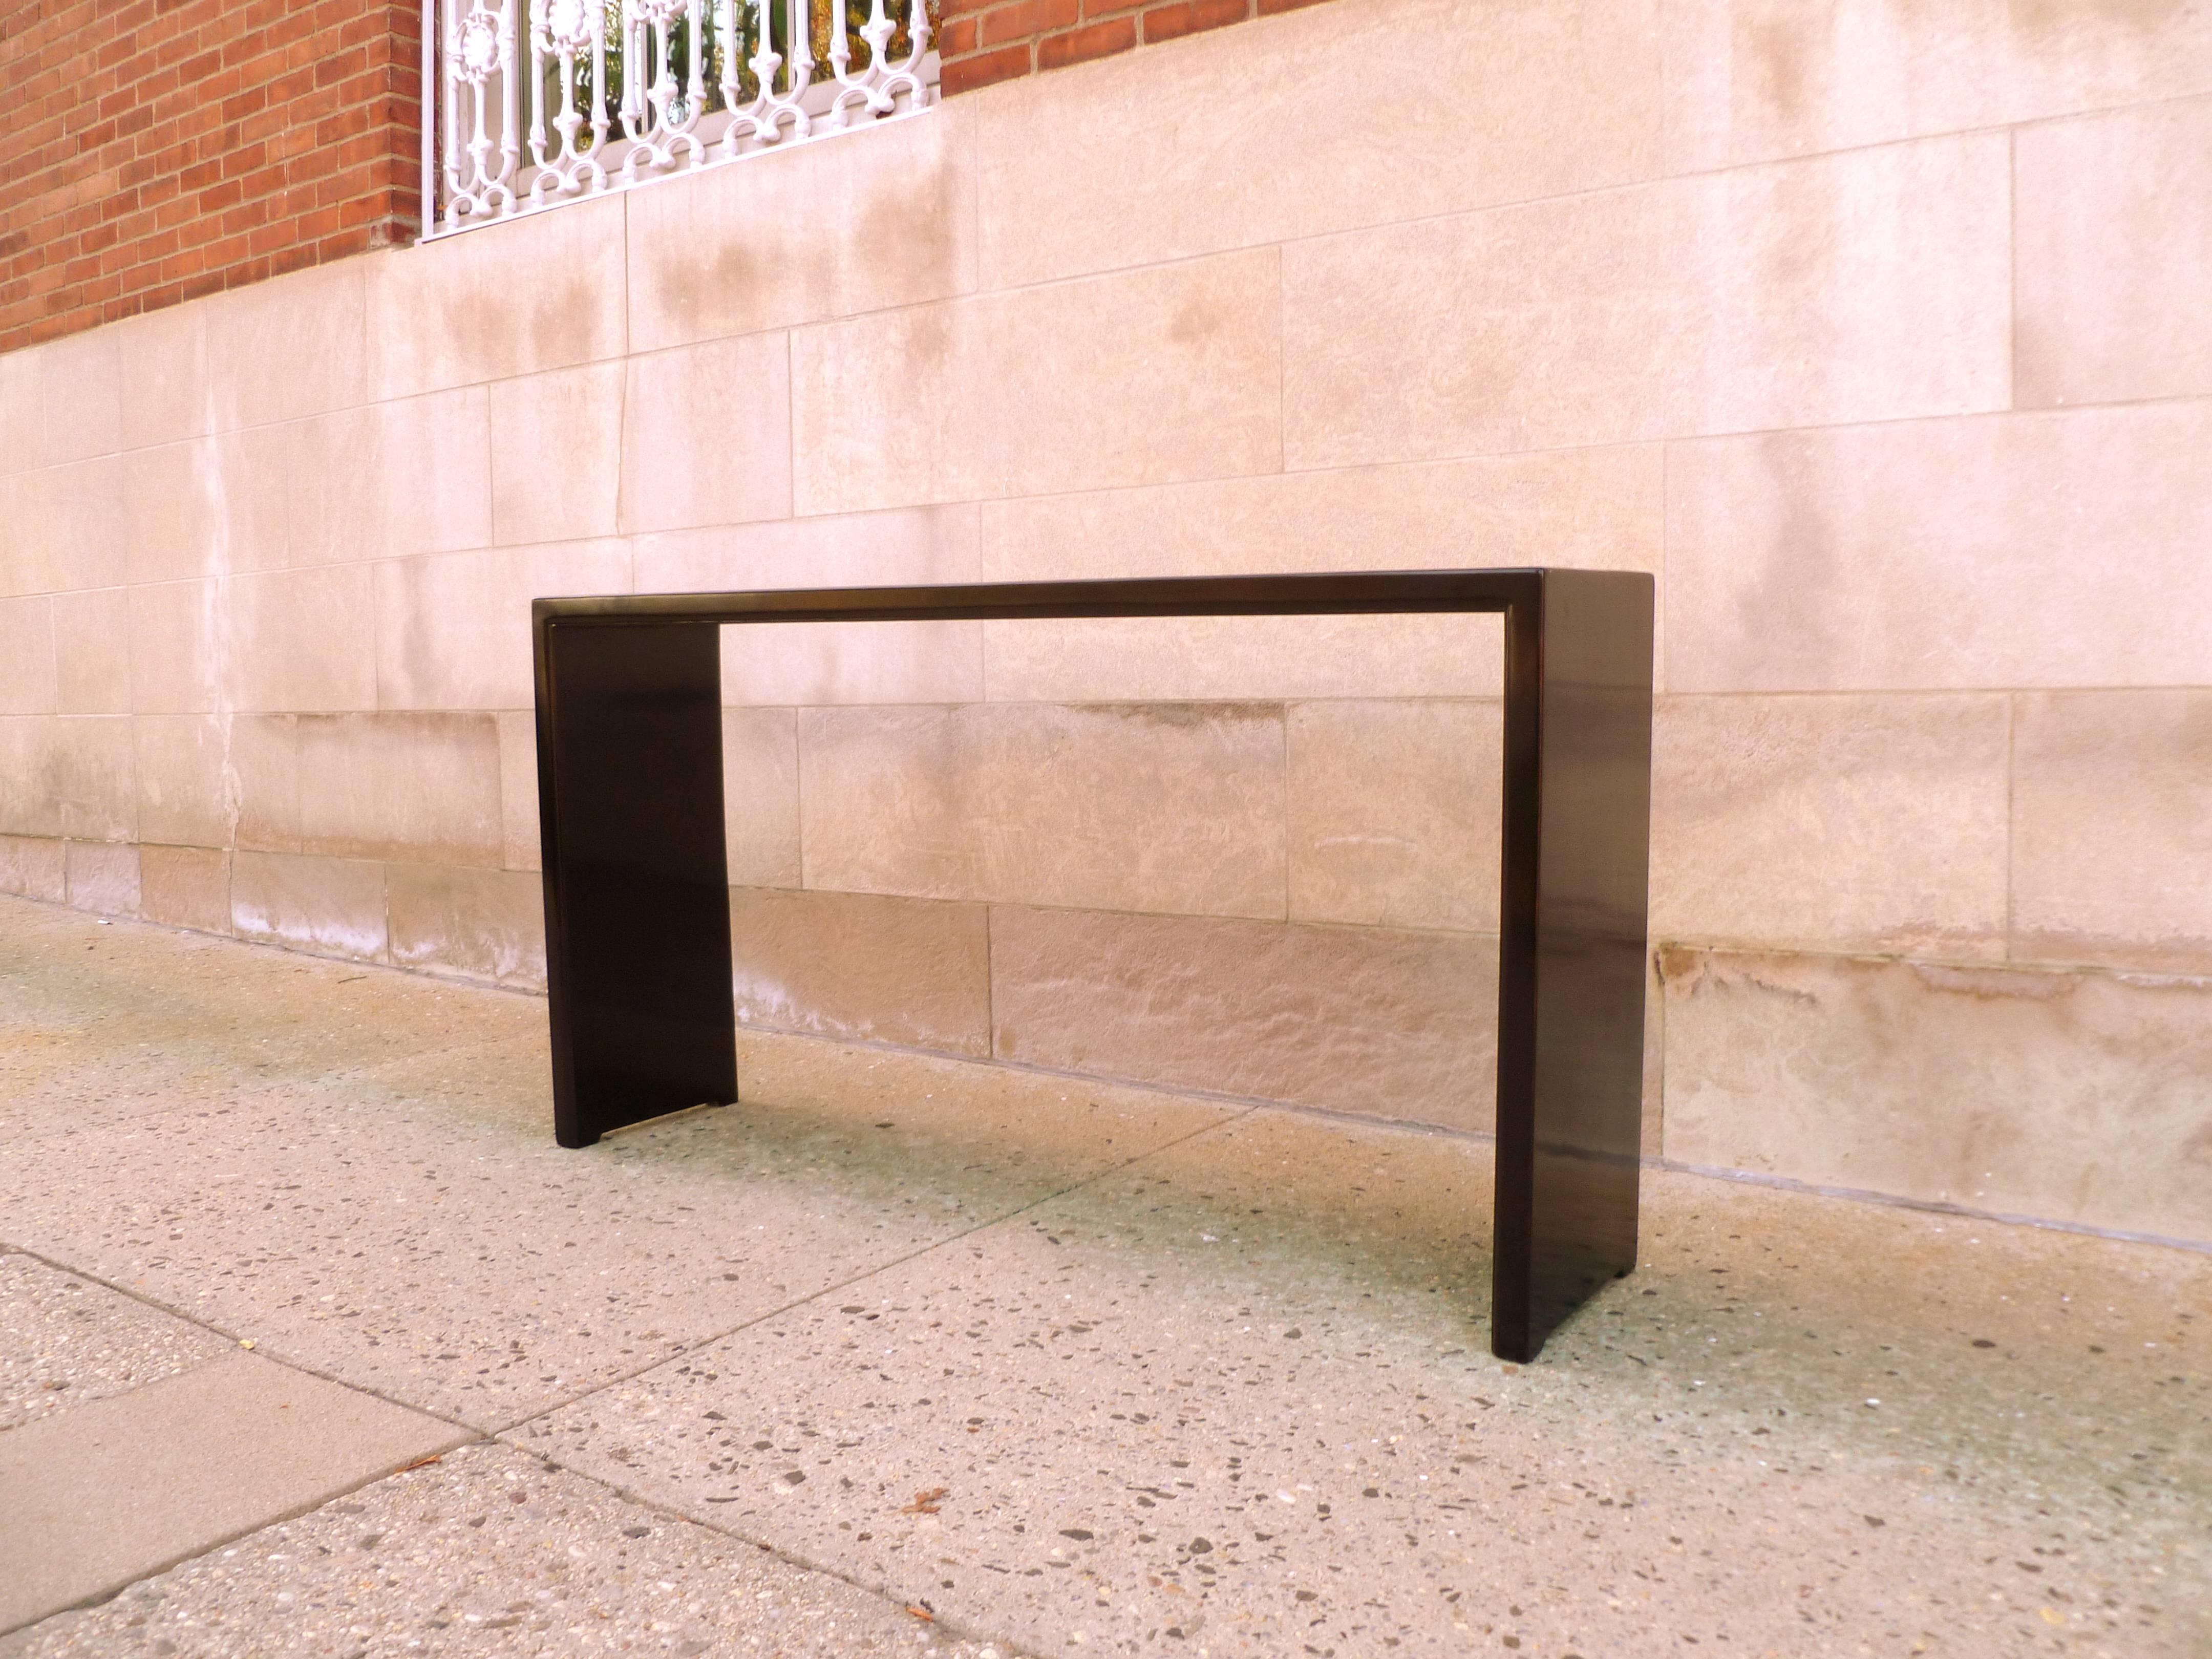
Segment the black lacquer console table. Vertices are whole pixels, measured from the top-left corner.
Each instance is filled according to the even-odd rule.
[[[1503,612],[1506,635],[1492,1351],[1526,1361],[1581,1301],[1635,1264],[1645,967],[1654,584],[1645,574],[1537,568],[1337,574],[538,599],[533,606],[538,768],[556,1139],[565,1147],[589,1146],[606,1131],[678,1109],[738,1098],[724,832],[719,626],[841,621]]]

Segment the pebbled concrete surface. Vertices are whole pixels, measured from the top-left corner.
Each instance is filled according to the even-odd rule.
[[[224,1358],[0,1436],[0,1611],[2,1630],[102,1595],[279,1516],[296,1512],[471,1437],[437,1419],[238,1349]]]
[[[958,1659],[996,1659],[1003,1649],[943,1638],[933,1626],[826,1574],[808,1571],[718,1532],[625,1502],[589,1480],[550,1470],[509,1448],[478,1443],[368,1487],[143,1583],[103,1606],[54,1618],[0,1644],[4,1659],[41,1659],[66,1655],[251,1659],[273,1655],[670,1655],[812,1656],[931,1654]]]
[[[75,1091],[105,1100],[95,1043],[37,1080],[27,1120],[78,1126],[0,1155],[0,1241],[112,1282],[177,1321],[496,1437],[341,1499],[410,1528],[405,1565],[347,1556],[342,1506],[276,1524],[95,1608],[47,1620],[0,1651],[379,1652],[824,1651],[967,1640],[1016,1653],[1683,1655],[2067,1654],[2179,1659],[2212,1649],[2212,1257],[1647,1170],[1644,1261],[1520,1369],[1487,1355],[1489,1149],[1482,1143],[763,1034],[740,1039],[742,1107],[664,1119],[574,1154],[550,1146],[540,1003],[501,993],[400,981],[367,1017],[343,1010],[320,981],[356,969],[0,901],[0,1032],[101,1023],[137,1087],[160,1072],[76,958],[86,939],[132,963],[133,997],[264,1009],[295,1058],[270,1068],[183,1070],[119,1112],[74,1114]],[[544,1527],[500,1529],[470,1482],[524,1486]],[[603,1552],[604,1516],[647,1527],[656,1565]]]
[[[2212,1261],[1658,1173],[1649,1176],[1646,1267],[1607,1292],[1526,1369],[1497,1363],[1480,1342],[1489,1159],[1480,1145],[1261,1112],[877,1277],[845,1301],[816,1301],[516,1431],[516,1441],[695,1515],[714,1512],[896,1596],[933,1585],[955,1615],[1040,1651],[1152,1651],[1185,1640],[1221,1653],[1463,1653],[1470,1643],[1546,1654],[1849,1652],[1853,1643],[1978,1654],[2053,1650],[2181,1655],[2207,1651],[2208,1403],[2203,1335]],[[943,1492],[931,1517],[901,1508],[918,1488]]]
[[[0,1255],[0,1431],[161,1379],[228,1352],[232,1344],[212,1332],[22,1254]]]

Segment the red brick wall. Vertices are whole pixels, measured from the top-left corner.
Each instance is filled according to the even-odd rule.
[[[0,351],[412,236],[418,214],[419,0],[0,0]]]
[[[1310,4],[1316,0],[943,0],[944,26],[938,42],[942,66],[942,92],[948,96],[1007,79],[1103,57],[1135,47]]]

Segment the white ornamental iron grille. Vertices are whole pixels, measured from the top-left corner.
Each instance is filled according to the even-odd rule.
[[[423,130],[422,174],[427,236],[441,234],[923,109],[937,98],[936,0],[426,0],[422,74],[431,100]]]

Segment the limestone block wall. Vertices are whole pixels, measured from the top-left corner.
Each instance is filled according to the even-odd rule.
[[[1680,1162],[2105,1228],[2212,1242],[2212,14],[2201,6],[1776,4],[1753,0],[1344,0],[981,91],[915,119],[431,245],[372,254],[0,358],[0,886],[96,909],[526,987],[542,975],[526,608],[536,593],[1536,562],[1650,569],[1662,594],[1649,1085],[1653,1153]],[[1494,623],[1465,620],[908,626],[725,635],[732,892],[744,1017],[786,1028],[1479,1129],[1490,1112],[1499,647]]]

